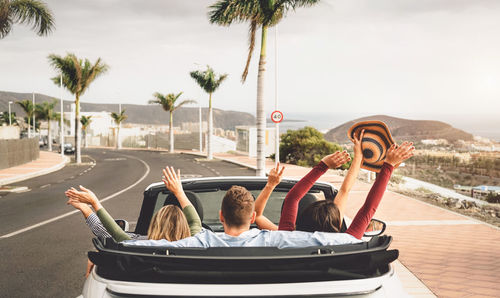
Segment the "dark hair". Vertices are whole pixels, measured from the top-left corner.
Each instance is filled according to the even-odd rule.
[[[297,220],[296,225],[296,230],[311,232],[319,231],[322,232],[339,232],[341,224],[340,212],[337,206],[331,201],[325,200],[321,200],[311,204],[302,212]]]
[[[232,186],[226,193],[222,201],[221,207],[221,211],[224,218],[225,222],[228,226],[235,227],[239,227],[249,223],[251,218],[254,211],[254,199],[252,195],[245,187],[239,186]]]

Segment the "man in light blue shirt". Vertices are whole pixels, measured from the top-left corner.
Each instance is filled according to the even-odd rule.
[[[121,242],[127,246],[150,246],[173,247],[222,247],[263,246],[283,248],[292,247],[301,247],[346,244],[360,243],[362,241],[346,233],[307,232],[297,231],[273,231],[254,229],[250,229],[250,225],[255,221],[254,200],[250,192],[243,187],[239,186],[233,186],[224,196],[219,213],[220,220],[224,228],[224,233],[215,233],[211,231],[205,230],[193,236],[176,241],[160,240],[128,240]]]

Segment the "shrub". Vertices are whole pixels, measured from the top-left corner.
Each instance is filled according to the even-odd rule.
[[[321,159],[326,155],[330,154],[343,149],[338,145],[325,140],[322,133],[312,127],[306,127],[299,130],[289,130],[281,136],[280,147],[280,162],[285,162],[302,166],[313,166],[320,162]]]
[[[498,194],[489,193],[486,198],[487,202],[492,203],[500,203],[500,195]]]

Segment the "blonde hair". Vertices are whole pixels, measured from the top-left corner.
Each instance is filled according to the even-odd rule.
[[[185,216],[180,208],[174,205],[168,205],[163,207],[155,213],[151,220],[150,225],[148,231],[148,239],[152,240],[156,240],[165,239],[169,241],[176,241],[191,236],[187,220]]]

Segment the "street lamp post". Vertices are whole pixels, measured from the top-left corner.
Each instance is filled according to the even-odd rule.
[[[64,121],[63,110],[63,91],[62,78],[62,74],[61,72],[60,79],[60,145],[61,155],[64,159],[64,124],[63,126]]]
[[[14,102],[10,101],[8,102],[9,116],[9,126],[13,125],[12,124],[11,115],[11,104]]]
[[[278,48],[277,39],[277,24],[275,27],[275,111],[279,110],[278,109],[278,82],[277,84],[278,77],[277,73],[278,71],[278,67],[277,46]],[[276,164],[280,161],[279,148],[280,145],[279,122],[275,123],[275,162]]]
[[[34,136],[36,136],[36,130],[35,113],[35,94],[33,91],[32,95],[32,99],[33,111],[33,124]]]

